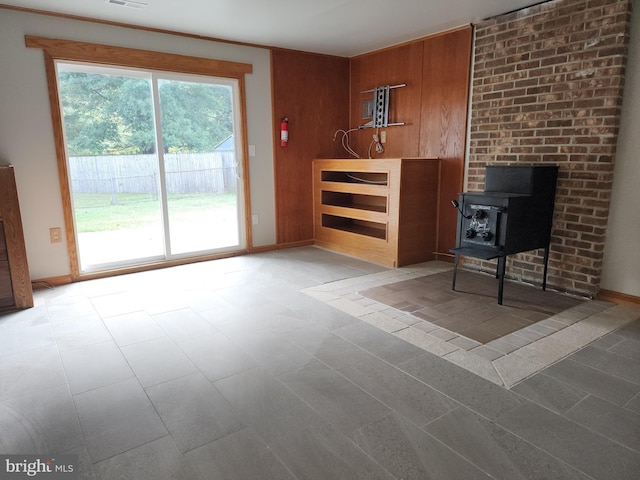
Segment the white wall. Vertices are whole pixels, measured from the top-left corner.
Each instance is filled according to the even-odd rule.
[[[64,226],[63,215],[43,53],[40,49],[26,49],[24,37],[30,35],[58,38],[136,48],[253,64],[253,73],[246,76],[246,95],[248,143],[256,146],[256,156],[250,158],[251,204],[252,214],[259,214],[259,224],[253,227],[253,246],[270,245],[275,243],[275,200],[273,163],[272,116],[269,51],[265,49],[213,42],[60,18],[0,9],[0,161],[14,164],[31,278],[36,279],[68,275],[69,263],[65,243],[50,244],[49,227]]]
[[[627,68],[621,124],[618,142],[607,241],[605,251],[603,273],[601,288],[640,297],[640,133],[640,1],[635,0],[632,21],[629,56]]]

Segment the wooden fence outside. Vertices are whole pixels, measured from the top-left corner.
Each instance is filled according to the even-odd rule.
[[[157,195],[159,190],[158,157],[153,155],[122,155],[69,157],[69,171],[72,189],[76,193],[107,193],[113,195],[119,193],[149,193]],[[198,154],[164,154],[167,193],[236,193],[237,177],[235,155],[232,150]]]

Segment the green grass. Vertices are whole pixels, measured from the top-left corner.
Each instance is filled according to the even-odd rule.
[[[76,225],[79,233],[97,232],[118,230],[156,224],[160,221],[160,200],[151,194],[118,193],[113,197],[109,194],[75,193],[73,197]],[[214,209],[236,207],[236,194],[230,194],[169,194],[168,198],[171,214],[189,216],[199,211],[210,211]]]

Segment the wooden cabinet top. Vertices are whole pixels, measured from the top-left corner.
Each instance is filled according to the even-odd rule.
[[[401,158],[392,158],[360,159],[326,159],[322,158],[314,160],[314,163],[320,164],[322,168],[330,169],[331,168],[344,168],[347,166],[351,169],[360,169],[383,168],[398,165],[404,162],[438,161],[438,157],[405,157]]]

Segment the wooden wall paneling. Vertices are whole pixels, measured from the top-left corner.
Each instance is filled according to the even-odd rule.
[[[380,86],[406,83],[407,87],[396,89],[390,93],[390,121],[406,122],[406,125],[385,128],[387,139],[382,155],[372,151],[372,157],[379,158],[419,157],[420,111],[421,107],[423,46],[422,42],[417,42],[357,57],[351,58],[351,109],[349,126],[352,128],[367,122],[362,119],[362,101],[372,98],[372,94],[361,94],[360,92]],[[364,129],[352,134],[352,145],[363,158],[367,158],[374,129]]]
[[[438,156],[441,161],[441,175],[439,213],[438,252],[448,254],[450,248],[455,248],[457,211],[451,206],[451,200],[458,198],[458,193],[463,191],[466,145],[472,39],[472,28],[469,27],[424,39],[424,57],[422,79],[422,99],[420,125],[420,156]]]
[[[340,147],[339,141],[333,142],[335,130],[344,128],[348,125],[349,105],[349,59],[287,50],[273,49],[271,53],[272,77],[272,97],[274,117],[274,146],[277,244],[280,248],[313,242],[312,161],[316,158],[343,158],[346,152]],[[286,115],[289,120],[289,144],[285,147],[280,147],[280,119]]]

